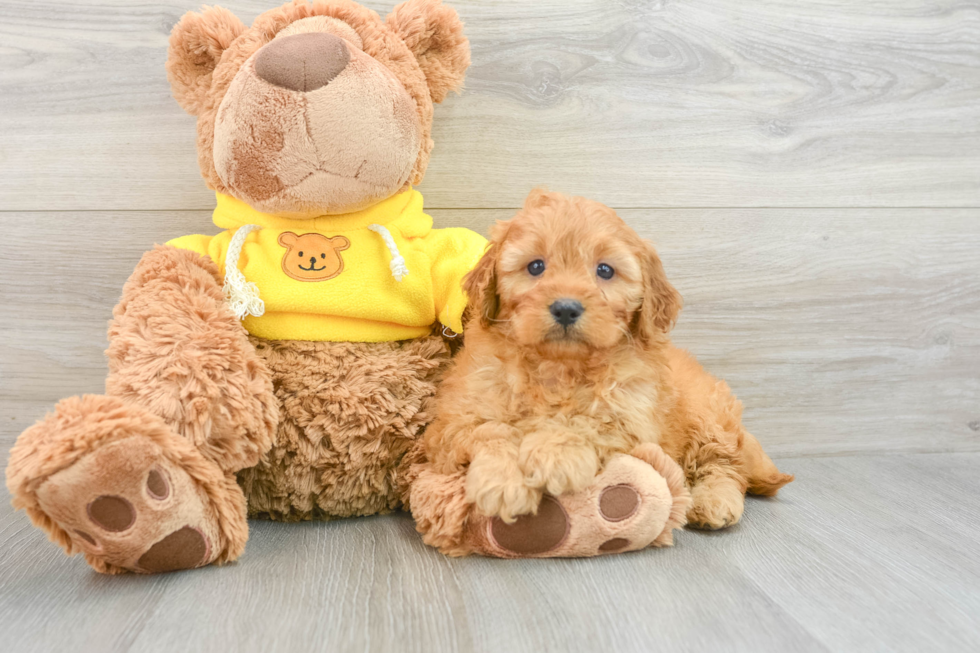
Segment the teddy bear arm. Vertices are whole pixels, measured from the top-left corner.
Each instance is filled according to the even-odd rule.
[[[256,352],[239,320],[233,315],[225,302],[216,265],[206,256],[169,246],[160,246],[144,255],[126,284],[110,323],[108,356],[110,373],[106,383],[107,394],[135,403],[164,419],[175,432],[191,441],[204,456],[229,473],[256,464],[271,446],[278,421],[278,405],[274,396],[270,372]]]
[[[424,245],[432,263],[431,274],[438,321],[458,334],[462,332],[462,316],[467,303],[466,295],[462,288],[462,280],[484,253],[487,242],[484,237],[470,230],[462,228],[433,229],[425,238]]]
[[[682,528],[687,522],[687,514],[692,502],[690,493],[686,486],[683,470],[661,447],[655,444],[645,444],[637,447],[631,452],[632,456],[650,464],[664,479],[670,492],[671,500],[670,512],[662,531],[650,545],[656,547],[671,546],[673,542],[673,531]]]

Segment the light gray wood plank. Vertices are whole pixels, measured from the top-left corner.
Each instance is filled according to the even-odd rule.
[[[716,541],[719,556],[728,557],[790,617],[804,622],[808,631],[833,651],[902,650],[976,651],[980,643],[980,565],[975,555],[980,509],[975,499],[980,489],[975,467],[980,458],[976,455],[926,455],[912,456],[876,456],[785,461],[784,467],[801,470],[801,487],[784,492],[780,501],[751,500],[749,512],[760,506],[775,518],[758,517],[754,546],[742,541],[753,522],[749,520],[730,543],[720,536]]]
[[[467,90],[438,109],[434,134],[437,145],[423,189],[431,207],[516,207],[533,184],[552,184],[620,206],[979,206],[980,202],[980,7],[975,0],[906,0],[856,3],[845,0],[692,0],[688,2],[581,0],[456,0],[474,48]],[[3,1],[0,42],[0,208],[7,210],[70,210],[205,209],[212,201],[198,174],[194,149],[194,121],[171,100],[163,68],[168,30],[193,3],[175,0],[136,4],[122,0],[89,0],[70,3]],[[248,21],[276,3],[234,0],[222,2]],[[384,14],[396,3],[369,2]]]
[[[251,539],[243,559],[231,566],[153,577],[102,577],[78,560],[67,559],[3,502],[0,511],[0,611],[5,650],[169,651],[178,643],[188,651],[226,650],[570,651],[726,650],[861,651],[971,651],[980,646],[980,565],[974,556],[980,518],[975,502],[962,500],[980,491],[976,470],[980,454],[922,454],[779,460],[798,479],[773,500],[750,500],[743,523],[722,533],[679,533],[676,548],[586,560],[501,561],[477,558],[449,559],[422,545],[409,517],[403,514],[328,523],[284,524],[253,522]]]
[[[629,210],[620,212],[641,234],[657,242],[669,276],[685,297],[686,306],[673,336],[677,344],[691,350],[714,374],[727,380],[746,406],[745,422],[775,455],[910,451],[980,451],[980,256],[980,221],[977,210],[693,210]],[[123,283],[144,251],[153,244],[185,233],[212,232],[206,212],[91,213],[0,213],[0,229],[8,238],[0,253],[0,398],[0,441],[8,442],[64,396],[103,390],[105,328]],[[464,225],[485,233],[493,220],[511,216],[511,211],[432,211],[438,226]],[[82,220],[85,229],[66,228]]]

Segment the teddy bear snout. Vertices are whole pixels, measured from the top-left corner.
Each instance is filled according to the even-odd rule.
[[[317,32],[277,37],[259,51],[255,61],[255,72],[260,78],[274,85],[301,92],[313,91],[326,85],[340,74],[347,66],[350,60],[350,52],[344,39],[329,33]]]

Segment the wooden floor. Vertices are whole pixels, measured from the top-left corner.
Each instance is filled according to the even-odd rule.
[[[776,500],[750,500],[743,524],[722,533],[680,533],[676,548],[589,560],[519,561],[445,558],[422,545],[407,515],[303,525],[256,523],[246,553],[236,565],[157,577],[102,577],[57,550],[0,496],[0,651],[210,650],[603,651],[699,650],[980,651],[980,304],[980,2],[973,0],[684,0],[455,0],[474,48],[467,89],[436,109],[435,151],[422,191],[437,225],[487,230],[493,220],[509,217],[534,184],[600,199],[616,208],[643,235],[654,240],[687,306],[673,335],[744,399],[746,422],[784,470],[798,477]],[[103,390],[105,326],[122,285],[143,250],[180,234],[215,231],[208,218],[214,199],[198,177],[193,122],[170,97],[163,66],[168,30],[191,4],[185,0],[0,0],[0,461],[18,434],[64,396]],[[248,22],[271,2],[221,1]],[[395,3],[367,3],[384,14]]]
[[[976,651],[980,646],[980,561],[976,554],[980,528],[978,453],[783,459],[782,464],[801,479],[778,500],[751,499],[744,521],[725,533],[680,533],[675,548],[585,560],[513,561],[447,558],[421,544],[410,518],[402,514],[337,522],[293,525],[254,522],[247,554],[235,565],[156,577],[104,577],[54,551],[24,519],[5,510],[0,517],[0,542],[5,560],[0,567],[0,620],[5,651],[216,650],[293,651],[580,651],[735,650],[758,651]]]

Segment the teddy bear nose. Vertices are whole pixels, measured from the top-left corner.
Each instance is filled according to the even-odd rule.
[[[302,33],[276,38],[260,49],[255,61],[255,71],[260,78],[272,84],[299,92],[309,92],[325,86],[345,69],[350,59],[350,53],[346,44],[342,38],[329,33]]]

